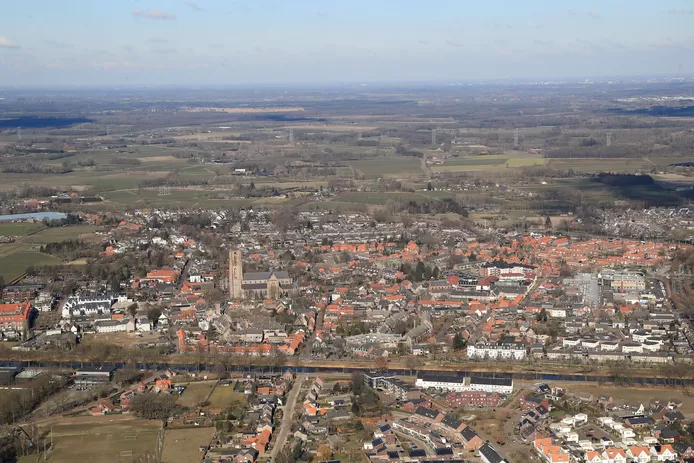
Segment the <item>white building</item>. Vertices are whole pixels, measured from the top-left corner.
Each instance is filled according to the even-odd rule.
[[[479,343],[467,346],[467,357],[473,359],[504,359],[523,360],[526,356],[526,349],[524,345],[519,343]]]
[[[512,378],[493,378],[471,377],[460,377],[453,375],[444,375],[432,373],[420,373],[417,378],[415,386],[422,389],[437,389],[460,392],[471,391],[475,391],[492,393],[495,392],[504,395],[513,393],[513,382]]]
[[[128,325],[128,320],[105,320],[103,321],[97,321],[95,324],[95,329],[97,333],[127,332]]]

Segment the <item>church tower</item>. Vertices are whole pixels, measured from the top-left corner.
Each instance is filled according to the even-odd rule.
[[[242,299],[242,294],[243,269],[242,258],[242,252],[238,250],[229,250],[229,295],[231,299]]]

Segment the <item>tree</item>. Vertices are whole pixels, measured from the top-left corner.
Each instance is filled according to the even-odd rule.
[[[461,350],[465,348],[467,343],[463,336],[462,337],[461,333],[456,333],[453,339],[453,346],[454,350]]]
[[[363,389],[364,385],[364,375],[360,372],[356,371],[351,374],[352,386],[352,390],[355,395],[360,395]]]
[[[545,228],[547,229],[551,229],[552,227],[552,222],[550,217],[548,215],[545,220]]]
[[[134,304],[130,304],[127,308],[127,310],[130,315],[130,316],[134,318],[136,316],[138,309],[138,304],[136,303],[132,303]]]
[[[153,323],[157,322],[162,313],[162,309],[159,307],[151,307],[147,312],[147,316],[149,320]]]

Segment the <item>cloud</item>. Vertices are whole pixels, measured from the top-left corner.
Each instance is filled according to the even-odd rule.
[[[196,3],[197,2],[189,1],[184,1],[185,5],[192,9],[196,11],[204,11],[205,9],[201,6]]]
[[[694,15],[694,9],[692,8],[673,8],[665,10],[667,13],[673,15]]]
[[[463,44],[459,42],[451,40],[447,40],[446,43],[448,45],[452,47],[456,47],[459,48],[463,47]]]
[[[549,46],[553,45],[553,42],[551,41],[535,40],[534,43],[535,45],[542,46]]]
[[[155,36],[148,39],[148,41],[152,43],[168,43],[169,41],[169,40],[163,37]]]
[[[601,17],[599,13],[594,11],[588,11],[586,14],[590,17],[596,19],[600,19],[600,17]]]
[[[17,44],[11,41],[5,37],[4,36],[0,36],[0,48],[6,48],[17,49],[21,47]]]
[[[132,10],[132,16],[135,18],[143,18],[157,20],[176,20],[176,14],[166,12],[162,10],[154,9],[141,9],[137,8]]]

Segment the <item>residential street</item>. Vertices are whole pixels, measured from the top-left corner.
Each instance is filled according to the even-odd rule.
[[[271,451],[271,457],[274,459],[279,451],[285,446],[290,430],[291,432],[293,414],[301,388],[308,375],[306,374],[299,374],[296,379],[292,388],[288,396],[288,400],[284,407],[284,413],[278,434]]]

